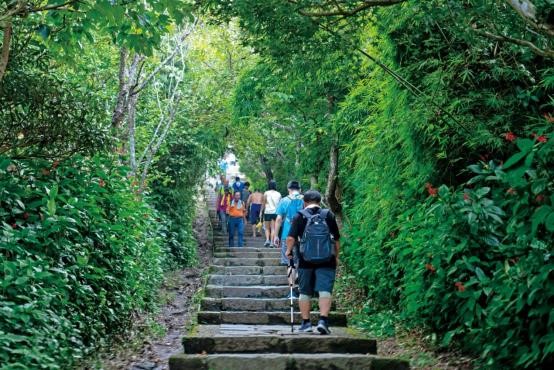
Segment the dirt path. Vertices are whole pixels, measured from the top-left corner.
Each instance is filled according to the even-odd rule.
[[[168,359],[172,354],[183,351],[181,342],[185,326],[189,324],[193,313],[192,298],[202,285],[202,272],[208,266],[211,253],[212,241],[211,227],[205,199],[201,198],[198,203],[199,207],[194,225],[195,236],[198,243],[198,256],[199,260],[198,267],[179,270],[168,275],[160,291],[160,297],[167,302],[161,307],[160,311],[156,316],[154,326],[157,332],[163,333],[162,335],[152,336],[137,345],[131,345],[102,360],[99,368],[111,370],[127,369],[132,370],[168,370]]]

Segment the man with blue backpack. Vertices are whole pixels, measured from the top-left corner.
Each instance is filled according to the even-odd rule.
[[[276,235],[274,242],[276,246],[281,246],[281,265],[288,265],[289,261],[288,257],[285,255],[286,249],[286,238],[289,232],[291,226],[292,220],[297,213],[304,208],[304,204],[303,197],[300,193],[300,182],[292,180],[286,185],[289,193],[286,197],[282,198],[278,204],[276,212],[277,216],[275,225]],[[279,231],[282,225],[281,233]]]
[[[321,208],[321,194],[314,190],[308,190],[303,197],[305,208],[297,213],[292,220],[291,226],[286,241],[286,255],[289,259],[293,259],[293,247],[297,247],[299,288],[300,293],[299,304],[302,320],[302,324],[298,331],[303,332],[312,332],[312,325],[310,320],[311,298],[316,291],[319,296],[320,319],[316,328],[321,335],[330,334],[328,318],[331,307],[332,291],[335,279],[340,246],[339,240],[340,236],[338,225],[335,216],[330,210]]]

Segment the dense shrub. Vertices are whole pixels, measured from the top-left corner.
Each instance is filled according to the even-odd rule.
[[[151,303],[162,274],[164,261],[163,244],[155,212],[143,199],[135,194],[124,168],[102,156],[87,158],[78,156],[62,162],[49,162],[38,160],[15,161],[0,156],[0,252],[2,288],[0,294],[0,368],[67,368],[110,335],[119,333],[129,325],[133,313],[144,308]]]
[[[454,337],[469,352],[480,353],[484,365],[497,368],[516,367],[534,367],[551,362],[554,351],[554,330],[551,311],[554,297],[554,262],[552,258],[554,231],[554,146],[552,141],[543,143],[523,138],[517,142],[520,151],[502,165],[492,161],[469,167],[477,175],[464,186],[451,191],[446,185],[436,189],[428,185],[429,199],[419,207],[403,215],[405,222],[398,231],[399,235],[390,245],[395,263],[388,265],[394,275],[399,277],[402,290],[399,306],[404,317],[414,324],[422,324],[439,333],[445,333],[442,344],[447,346]]]

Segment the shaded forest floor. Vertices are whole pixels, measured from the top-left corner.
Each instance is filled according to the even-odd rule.
[[[209,263],[212,245],[211,227],[205,200],[201,198],[198,203],[199,207],[194,225],[194,231],[198,249],[198,262],[197,267],[178,270],[167,274],[159,293],[160,307],[155,313],[136,318],[136,323],[127,337],[120,339],[112,349],[98,355],[90,369],[120,370],[124,369],[135,370],[168,370],[168,359],[172,354],[182,351],[181,340],[186,327],[192,324],[195,311],[195,295],[201,287],[203,282],[203,274]]]

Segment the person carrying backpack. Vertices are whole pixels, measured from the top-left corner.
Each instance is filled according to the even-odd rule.
[[[288,265],[289,261],[288,257],[285,255],[286,249],[286,236],[288,235],[291,225],[292,220],[297,213],[304,208],[304,204],[303,197],[300,193],[300,186],[299,182],[293,180],[288,183],[287,187],[289,195],[281,199],[278,204],[276,212],[277,216],[275,227],[276,233],[274,244],[281,247],[281,265]],[[282,224],[281,234],[279,231]]]
[[[311,298],[316,291],[319,296],[320,317],[316,329],[321,335],[330,334],[328,319],[332,300],[332,291],[335,279],[340,246],[339,240],[340,236],[338,225],[335,216],[330,210],[321,208],[321,194],[314,190],[309,190],[304,195],[304,209],[300,211],[294,217],[286,241],[287,248],[286,255],[289,259],[293,259],[293,249],[296,245],[298,256],[298,273],[300,297],[299,304],[302,320],[302,324],[298,331],[303,332],[312,332],[312,325],[310,319]]]

